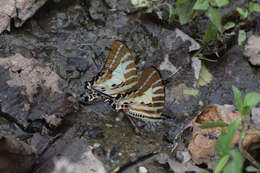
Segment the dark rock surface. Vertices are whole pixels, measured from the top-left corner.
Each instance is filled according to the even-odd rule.
[[[41,136],[36,134],[32,139],[32,143],[38,150],[43,152],[39,153],[41,157],[37,160],[37,164],[35,164],[32,172],[39,173],[53,172],[54,173],[63,173],[64,169],[69,173],[92,173],[90,172],[104,173],[106,172],[102,164],[93,154],[90,147],[89,147],[86,139],[79,138],[75,133],[76,129],[73,127],[68,131],[62,137],[58,137],[47,140],[46,136]]]
[[[14,23],[15,27],[21,27],[26,20],[32,16],[33,16],[36,11],[45,4],[47,0],[0,0],[0,5],[1,3],[0,10],[0,34],[5,30],[11,31],[10,30],[11,26],[11,20],[14,20]]]
[[[46,118],[47,123],[52,126],[57,126],[63,118],[69,113],[73,112],[76,107],[76,103],[70,95],[64,93],[61,89],[61,80],[59,76],[53,72],[47,67],[33,59],[28,59],[17,53],[16,55],[5,58],[0,58],[0,92],[1,112],[5,114],[5,118],[14,119],[17,124],[19,124],[22,129],[30,132],[34,131],[33,127],[31,128],[30,123],[36,120],[43,120]],[[48,116],[52,116],[52,119],[48,118]]]
[[[32,147],[25,143],[14,139],[12,137],[0,134],[0,164],[0,172],[7,173],[18,173],[16,172],[24,173],[28,173],[35,162],[36,156],[36,150]]]

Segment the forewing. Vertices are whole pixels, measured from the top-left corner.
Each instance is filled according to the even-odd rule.
[[[134,59],[126,45],[119,41],[115,41],[113,45],[108,58],[103,68],[99,74],[99,75],[93,82],[92,88],[114,97],[118,95],[119,94],[124,94],[131,91],[135,90],[137,88],[138,80],[136,68],[135,59]]]

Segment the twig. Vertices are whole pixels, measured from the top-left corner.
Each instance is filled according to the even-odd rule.
[[[111,173],[119,173],[123,171],[133,165],[141,161],[143,161],[159,153],[159,151],[153,151],[149,153],[145,155],[143,155],[138,157],[134,160],[133,161],[131,160],[127,162],[121,166],[116,167]]]

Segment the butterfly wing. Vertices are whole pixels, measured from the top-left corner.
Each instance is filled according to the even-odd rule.
[[[118,100],[116,104],[117,109],[122,109],[128,114],[131,116],[138,118],[149,120],[157,120],[162,118],[162,115],[164,107],[164,101],[165,97],[164,86],[162,80],[158,71],[153,67],[150,67],[143,71],[142,77],[138,85],[138,90],[135,92],[133,92],[125,97]]]
[[[94,79],[90,82],[91,84],[90,88],[94,88],[94,89],[110,96],[115,97],[119,94],[124,94],[137,88],[138,80],[136,67],[135,60],[131,54],[129,50],[126,45],[119,41],[115,41],[113,45],[108,58],[103,68],[100,72],[97,77],[93,78]]]

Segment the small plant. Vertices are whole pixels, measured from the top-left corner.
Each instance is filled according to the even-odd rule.
[[[248,166],[245,170],[252,172],[260,172],[260,164],[244,149],[242,144],[244,140],[247,135],[256,135],[260,136],[260,133],[251,133],[246,130],[245,123],[245,119],[249,114],[252,108],[256,106],[260,101],[260,94],[254,92],[246,94],[244,101],[241,93],[237,88],[233,86],[232,88],[234,95],[235,100],[238,111],[243,115],[230,124],[229,125],[223,122],[213,122],[202,124],[201,128],[224,127],[226,126],[226,129],[222,131],[222,132],[218,139],[216,144],[215,149],[216,154],[219,159],[218,163],[213,173],[219,173],[223,171],[225,173],[238,173],[242,172],[244,159],[248,159],[253,166]],[[237,131],[240,131],[239,145],[238,149],[231,147],[231,143],[234,136]]]
[[[131,2],[135,7],[140,8],[147,8],[146,13],[150,13],[154,11],[157,15],[160,20],[163,20],[163,14],[161,8],[165,6],[168,7],[169,15],[168,19],[168,23],[172,23],[174,19],[175,14],[175,10],[172,4],[165,2],[164,2],[161,0],[131,0]]]
[[[223,24],[222,16],[220,10],[222,8],[227,8],[231,1],[229,0],[177,0],[173,1],[159,0],[131,0],[131,2],[135,7],[140,8],[147,8],[146,11],[148,13],[155,12],[159,19],[163,20],[163,12],[162,7],[168,7],[168,23],[171,23],[178,18],[178,22],[182,25],[189,24],[193,20],[206,15],[208,19],[207,28],[203,36],[199,36],[202,38],[196,38],[197,40],[201,40],[202,47],[203,51],[209,43],[215,40],[217,40],[224,43],[226,38],[230,37],[231,33],[226,33],[224,32],[236,28],[240,28],[240,24],[236,25],[234,21],[228,21]],[[260,12],[260,3],[250,2],[249,1],[247,9],[239,7],[236,8],[236,11],[239,13],[241,20],[245,20],[251,13],[256,12]],[[246,39],[246,33],[244,29],[239,29],[238,34],[238,38],[237,42],[241,47]],[[200,59],[205,59],[202,54]],[[218,55],[216,50],[217,57]]]

